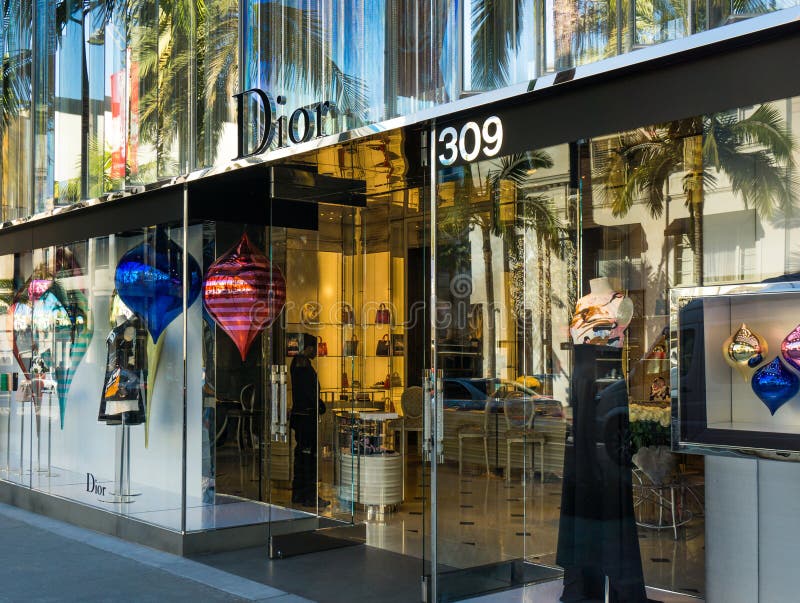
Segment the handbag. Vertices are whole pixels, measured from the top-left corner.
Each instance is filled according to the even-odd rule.
[[[328,350],[327,343],[324,341],[319,340],[318,343],[317,355],[320,357],[329,355],[328,354]]]
[[[296,335],[287,335],[287,349],[287,356],[296,356],[299,352],[299,337]]]
[[[390,356],[390,345],[389,334],[385,334],[377,343],[376,356]]]
[[[400,373],[396,371],[392,373],[390,381],[391,387],[402,387],[402,380],[399,374]]]
[[[342,324],[349,325],[355,324],[355,317],[354,312],[352,308],[348,303],[344,303],[341,310],[341,320]]]
[[[355,332],[352,336],[352,339],[346,340],[344,342],[344,356],[356,356],[358,353],[358,345],[359,341]]]
[[[382,324],[389,325],[391,319],[390,312],[388,308],[385,303],[381,303],[376,313],[375,320],[375,324]]]
[[[392,355],[396,356],[400,356],[404,355],[404,334],[392,334]]]
[[[305,324],[315,324],[319,323],[322,306],[317,302],[306,302],[301,309],[301,322]]]

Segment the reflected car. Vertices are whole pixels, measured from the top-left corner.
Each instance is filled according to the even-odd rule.
[[[444,408],[463,410],[484,410],[488,401],[491,405],[492,412],[502,412],[505,399],[510,397],[528,399],[534,404],[536,416],[564,417],[564,409],[562,403],[549,396],[545,396],[538,393],[533,389],[516,382],[498,379],[476,378],[445,378],[443,382],[443,402]]]

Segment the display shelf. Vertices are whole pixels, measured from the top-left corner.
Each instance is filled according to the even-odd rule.
[[[671,382],[673,406],[673,448],[708,454],[732,451],[743,453],[800,451],[800,373],[782,356],[781,343],[798,325],[797,305],[800,300],[800,282],[784,282],[695,288],[673,290],[671,296],[671,358],[678,359],[678,366],[673,369]],[[731,348],[731,338],[744,324],[766,344],[765,351],[759,341],[741,348]],[[776,379],[762,369],[777,358],[782,374]]]

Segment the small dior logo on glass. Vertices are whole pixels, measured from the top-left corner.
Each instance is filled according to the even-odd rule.
[[[100,496],[104,496],[106,492],[106,486],[100,485],[93,474],[87,472],[86,477],[86,492],[92,492]]]

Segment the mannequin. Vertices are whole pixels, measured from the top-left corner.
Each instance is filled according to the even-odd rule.
[[[630,459],[626,436],[628,432],[628,392],[622,369],[622,351],[626,329],[633,317],[634,307],[631,300],[613,288],[606,277],[590,280],[590,292],[578,300],[570,328],[574,349],[574,364],[570,387],[570,404],[573,408],[573,430],[565,448],[564,470],[557,561],[565,570],[562,602],[644,603],[648,601],[644,586],[637,531],[633,511]]]
[[[634,312],[633,302],[622,293],[614,290],[608,278],[602,277],[590,280],[590,293],[579,299],[576,305],[576,310],[570,325],[570,332],[574,344],[581,344],[604,345],[619,348],[623,347],[624,337],[624,332],[631,320]]]
[[[146,369],[146,331],[136,315],[119,315],[115,317],[116,325],[109,334],[107,341],[107,356],[106,377],[101,398],[98,420],[104,421],[109,425],[118,425],[122,423],[123,413],[126,425],[143,424],[145,419],[145,410],[142,392],[143,383],[142,379],[143,373]]]

